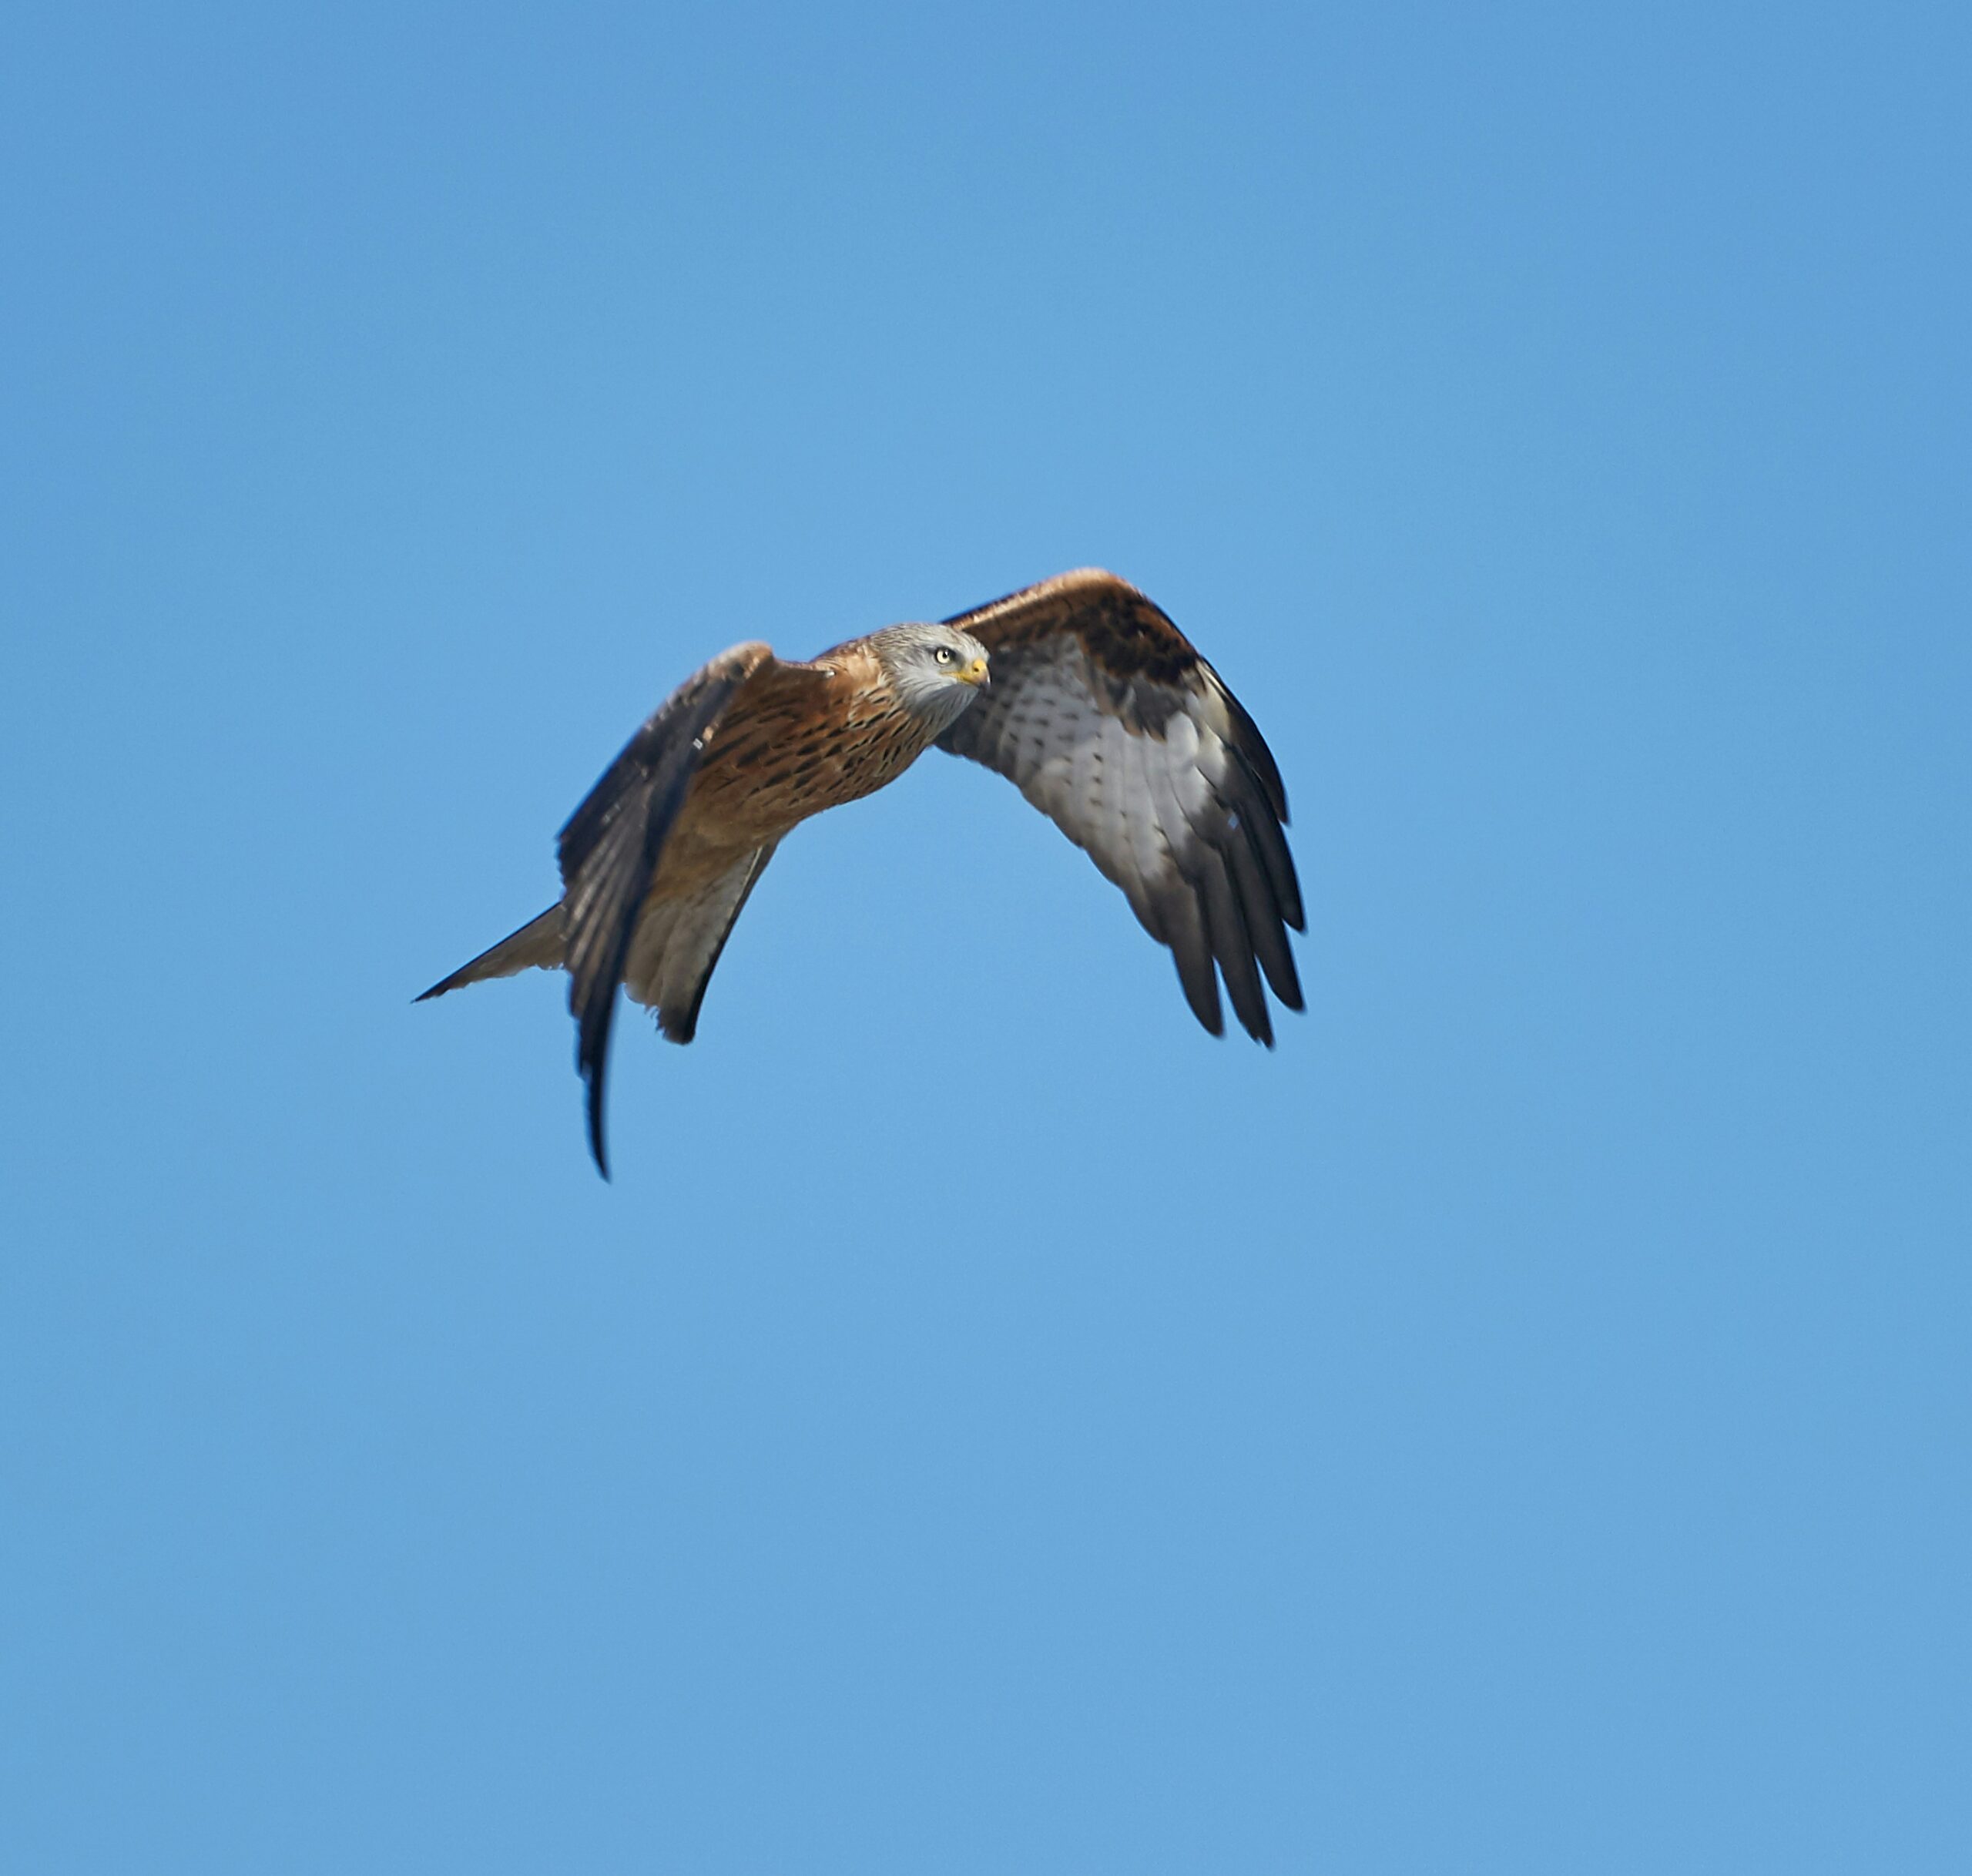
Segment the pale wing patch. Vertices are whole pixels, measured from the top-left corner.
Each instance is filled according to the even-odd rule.
[[[1285,1005],[1299,1009],[1302,999],[1285,933],[1302,921],[1299,896],[1278,818],[1260,772],[1272,773],[1272,759],[1209,668],[1195,663],[1186,683],[1146,691],[1140,683],[1119,707],[1115,688],[1072,633],[1010,644],[994,654],[993,690],[941,739],[941,746],[1004,774],[1122,891],[1145,929],[1172,951],[1186,997],[1201,1023],[1215,1034],[1223,1027],[1217,982],[1222,978],[1243,1027],[1263,1042],[1273,1040],[1261,974]],[[1240,753],[1243,736],[1256,743],[1253,757]]]

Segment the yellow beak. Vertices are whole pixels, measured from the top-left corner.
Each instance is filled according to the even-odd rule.
[[[957,674],[959,680],[969,685],[979,687],[988,686],[991,682],[987,660],[982,656],[974,659],[965,669]]]

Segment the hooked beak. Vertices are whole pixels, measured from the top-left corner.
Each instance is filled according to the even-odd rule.
[[[980,689],[990,688],[991,680],[987,661],[983,656],[974,659],[965,669],[956,674],[959,681]]]

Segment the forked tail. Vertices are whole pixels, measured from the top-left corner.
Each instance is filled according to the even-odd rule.
[[[479,981],[515,975],[528,968],[558,968],[565,963],[562,906],[559,902],[424,992],[415,1001],[424,1001]]]

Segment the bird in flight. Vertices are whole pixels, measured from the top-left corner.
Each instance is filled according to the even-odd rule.
[[[1087,569],[1064,574],[937,624],[899,624],[847,642],[807,662],[783,661],[760,642],[735,646],[689,676],[640,728],[559,832],[562,897],[545,912],[423,993],[419,1001],[532,967],[567,970],[592,1153],[606,1179],[603,1087],[618,988],[654,1010],[662,1034],[681,1045],[693,1040],[708,982],[740,913],[782,838],[803,820],[892,782],[933,744],[1005,775],[1122,889],[1144,928],[1172,951],[1186,999],[1207,1032],[1222,1034],[1219,979],[1244,1029],[1269,1047],[1274,1039],[1262,976],[1283,1006],[1299,1011],[1303,1002],[1286,931],[1306,928],[1298,882],[1284,834],[1288,811],[1278,767],[1253,719],[1167,616],[1142,593],[1111,573]]]

